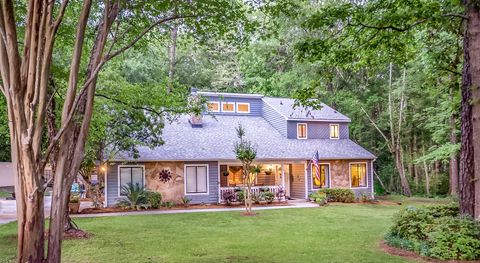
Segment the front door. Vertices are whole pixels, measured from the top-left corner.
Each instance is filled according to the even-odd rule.
[[[292,164],[290,165],[289,188],[290,193],[290,197],[298,199],[305,199],[306,188],[305,183],[305,167],[303,163],[298,163],[300,164]]]

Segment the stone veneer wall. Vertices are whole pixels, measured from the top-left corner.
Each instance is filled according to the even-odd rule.
[[[345,188],[350,189],[350,179],[349,164],[356,162],[367,162],[367,183],[368,187],[360,188],[351,188],[358,197],[362,194],[373,196],[373,185],[372,160],[331,160],[329,161],[320,161],[320,163],[330,163],[330,188]],[[311,166],[307,168],[308,177],[308,190],[310,194],[313,191],[312,186],[311,170]]]
[[[175,203],[179,203],[184,194],[184,170],[183,172],[184,162],[156,162],[154,163],[145,163],[145,180],[147,189],[162,193],[162,201],[170,201]],[[172,174],[172,179],[167,182],[163,182],[159,180],[158,173],[163,170],[169,170]]]

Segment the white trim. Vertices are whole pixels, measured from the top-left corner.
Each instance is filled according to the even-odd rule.
[[[297,135],[297,139],[299,139],[303,140],[308,139],[308,124],[306,123],[297,123],[296,130]],[[305,125],[305,138],[300,138],[299,135],[298,129],[299,125]]]
[[[235,102],[232,102],[222,101],[221,106],[221,112],[230,113],[234,113],[235,111],[236,106]],[[224,110],[223,105],[225,104],[233,104],[233,109],[232,111]]]
[[[146,186],[145,175],[145,165],[118,165],[117,170],[117,182],[118,194],[117,192],[118,197],[122,197],[120,194],[121,190],[120,179],[120,168],[124,168],[131,167],[131,168],[136,167],[141,167],[143,170],[142,175],[143,173],[143,188],[147,187]]]
[[[330,124],[329,127],[329,138],[335,140],[341,139],[340,138],[340,125],[336,123],[337,124]],[[336,138],[334,137],[332,137],[332,126],[336,126],[338,127],[337,130],[338,133]]]
[[[259,99],[264,97],[264,95],[260,94],[254,94],[236,93],[232,93],[214,92],[198,91],[195,93],[206,96],[218,97],[222,96],[223,97],[245,98],[259,98]]]
[[[208,101],[207,104],[207,111],[210,112],[220,112],[221,108],[220,107],[220,102],[218,101]],[[210,110],[208,106],[209,103],[216,104],[217,104],[218,108],[218,110]]]
[[[331,164],[327,162],[319,162],[319,165],[328,165],[328,180],[326,177],[328,184],[326,187],[331,188]],[[321,189],[325,189],[325,187],[323,188],[321,188],[315,189],[313,183],[313,175],[312,177],[313,169],[313,163],[311,163],[310,166],[310,178],[309,178],[311,181],[311,189],[312,191],[316,191]]]
[[[246,102],[236,102],[236,112],[239,113],[250,113],[250,107],[251,107],[250,103]],[[239,105],[248,105],[248,111],[240,111],[239,109]]]
[[[350,189],[365,189],[369,187],[368,178],[368,174],[369,170],[368,166],[368,162],[364,161],[365,162],[349,162],[349,167],[348,166],[349,172],[349,181]],[[350,166],[353,164],[365,164],[366,171],[366,186],[356,187],[352,187],[351,182],[351,168]]]
[[[209,180],[209,165],[207,164],[184,164],[184,193],[186,196],[197,195],[209,195]],[[187,169],[186,168],[190,166],[197,167],[204,166],[202,167],[206,167],[206,175],[207,183],[206,188],[207,186],[207,192],[205,193],[187,193],[186,187],[187,181],[186,173]]]

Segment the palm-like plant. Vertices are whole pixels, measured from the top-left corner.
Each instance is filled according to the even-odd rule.
[[[129,207],[132,209],[137,209],[137,210],[147,205],[147,193],[143,187],[141,187],[138,183],[134,184],[130,183],[127,183],[121,187],[121,195],[126,197],[119,200],[119,205],[127,207]]]

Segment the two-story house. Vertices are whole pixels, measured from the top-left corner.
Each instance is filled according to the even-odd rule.
[[[192,199],[192,203],[216,203],[223,202],[222,193],[242,185],[242,168],[234,153],[234,143],[238,140],[236,130],[240,123],[244,128],[248,139],[253,142],[257,150],[256,164],[262,166],[256,180],[256,189],[268,187],[273,192],[283,189],[287,198],[306,199],[309,193],[321,188],[350,188],[358,195],[373,196],[373,167],[374,155],[349,139],[349,118],[326,105],[322,105],[321,109],[313,110],[300,107],[293,108],[294,99],[266,97],[258,94],[244,94],[201,92],[194,92],[207,98],[207,108],[210,114],[203,114],[201,118],[182,116],[174,123],[166,124],[162,134],[165,144],[154,149],[140,147],[139,158],[135,159],[126,154],[118,154],[107,167],[106,176],[106,204],[111,207],[120,196],[120,186],[130,182],[142,184],[145,188],[163,193],[163,201],[172,201],[178,203],[183,196]],[[319,174],[311,161],[318,150]]]

